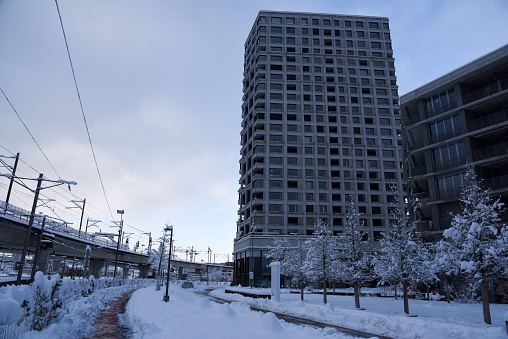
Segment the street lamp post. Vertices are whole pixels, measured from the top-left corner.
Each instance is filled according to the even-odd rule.
[[[251,289],[253,288],[254,276],[254,268],[253,270],[254,261],[253,254],[254,256],[253,245],[253,234],[256,230],[256,227],[252,227],[250,237],[251,235],[251,253],[249,269],[250,269],[249,276],[250,283],[251,287]]]
[[[173,229],[173,225],[168,225],[170,226],[166,226],[165,231],[171,231],[170,238],[169,252],[168,263],[167,277],[166,286],[166,291],[165,295],[163,299],[166,302],[170,301],[169,300],[169,285],[170,267],[171,259],[172,245]]]
[[[123,218],[124,210],[117,210],[117,213],[121,215],[121,220],[120,224],[119,233],[117,241],[117,246],[115,258],[114,277],[115,279],[116,277],[117,270],[118,258],[119,250],[122,236],[123,226]]]

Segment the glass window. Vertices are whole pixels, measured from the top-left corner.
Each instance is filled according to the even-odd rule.
[[[269,183],[269,187],[272,188],[282,188],[282,181],[278,180],[270,180]]]
[[[282,163],[282,158],[280,157],[269,157],[269,164],[274,165],[281,165]]]

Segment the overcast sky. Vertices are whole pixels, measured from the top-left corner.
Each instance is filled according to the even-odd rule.
[[[400,95],[410,91],[507,43],[508,21],[508,0],[364,1],[319,0],[307,1],[218,1],[150,1],[104,0],[68,1],[60,0],[59,4],[89,129],[112,213],[124,208],[126,224],[159,236],[166,222],[173,224],[177,248],[196,248],[201,253],[197,259],[205,259],[208,246],[221,262],[232,251],[237,219],[243,56],[243,45],[259,10],[297,11],[389,17]],[[111,219],[94,163],[75,88],[54,0],[23,1],[0,0],[0,85],[62,179],[77,181],[71,193],[87,200],[86,217],[102,220],[101,229],[110,231]],[[5,99],[0,94],[0,155],[21,152],[20,175],[36,177],[39,172],[51,180],[58,178]],[[43,194],[58,201],[49,203],[62,218],[79,225],[79,211],[65,208],[72,197],[61,190],[46,190]],[[28,191],[18,186],[11,202],[29,210],[32,199]],[[147,244],[147,237],[126,226],[133,240]],[[5,200],[7,179],[0,178],[0,200]],[[41,212],[54,216],[48,208],[39,208]]]

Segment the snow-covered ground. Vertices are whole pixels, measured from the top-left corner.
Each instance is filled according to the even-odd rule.
[[[508,310],[508,305],[491,304],[492,325],[484,324],[481,304],[472,304],[448,303],[441,301],[409,300],[410,313],[418,317],[408,317],[403,314],[403,299],[371,297],[360,297],[361,305],[366,310],[355,310],[353,296],[328,296],[328,306],[322,303],[323,298],[322,294],[304,294],[305,301],[301,303],[299,294],[282,293],[280,303],[264,299],[256,299],[248,298],[235,294],[225,294],[223,289],[217,289],[210,294],[225,299],[254,305],[261,308],[283,313],[314,319],[323,322],[396,338],[483,338],[507,338],[504,315]],[[251,288],[244,288],[249,293]],[[263,292],[270,293],[268,288]],[[253,289],[261,292],[261,289]]]
[[[294,325],[279,321],[273,313],[252,312],[249,306],[241,302],[229,304],[219,304],[211,302],[205,297],[196,294],[189,290],[185,290],[173,284],[170,288],[170,301],[166,303],[162,301],[164,289],[157,291],[152,287],[139,290],[133,293],[122,320],[133,328],[133,338],[148,338],[152,339],[161,338],[216,338],[227,339],[231,338],[254,339],[267,338],[288,339],[327,338],[331,339],[340,338],[351,338],[330,328],[324,329],[318,329]]]
[[[508,305],[491,304],[492,325],[486,325],[483,321],[481,304],[462,304],[437,301],[410,300],[410,312],[419,316],[412,318],[404,315],[402,300],[395,300],[391,298],[361,297],[361,304],[366,310],[354,310],[354,298],[350,296],[328,296],[329,305],[322,304],[322,294],[306,294],[304,303],[299,300],[299,294],[290,294],[283,290],[280,303],[264,299],[247,298],[236,294],[225,294],[224,287],[218,287],[210,294],[218,297],[235,301],[231,304],[218,304],[210,301],[204,296],[193,293],[212,286],[196,285],[196,289],[184,289],[171,282],[170,287],[170,302],[163,302],[164,287],[158,292],[153,286],[135,291],[127,305],[125,314],[121,315],[121,322],[133,330],[132,338],[238,338],[246,339],[273,338],[350,338],[331,328],[319,329],[291,324],[278,320],[273,313],[252,312],[248,304],[278,312],[300,316],[324,322],[397,338],[479,338],[484,339],[507,338],[503,314],[508,311]],[[24,334],[23,338],[72,338],[89,337],[93,329],[91,325],[99,309],[104,307],[105,302],[120,294],[119,288],[98,291],[88,298],[77,301],[63,320],[40,332]],[[269,293],[269,290],[244,288],[247,292],[255,291]]]

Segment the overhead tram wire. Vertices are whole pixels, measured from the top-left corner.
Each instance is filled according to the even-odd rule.
[[[61,179],[60,175],[58,173],[42,149],[38,142],[37,142],[25,123],[24,122],[19,114],[1,87],[0,90],[11,107],[14,112],[17,116],[31,137],[45,158],[59,179]]]
[[[61,14],[59,8],[57,0],[55,2],[60,22],[64,39],[72,73],[77,94],[82,114],[92,153],[101,185],[111,218],[114,219],[108,199],[106,193],[102,178],[97,161],[90,134],[87,123],[85,113],[83,107],[77,82],[73,66],[69,48],[65,32]]]

